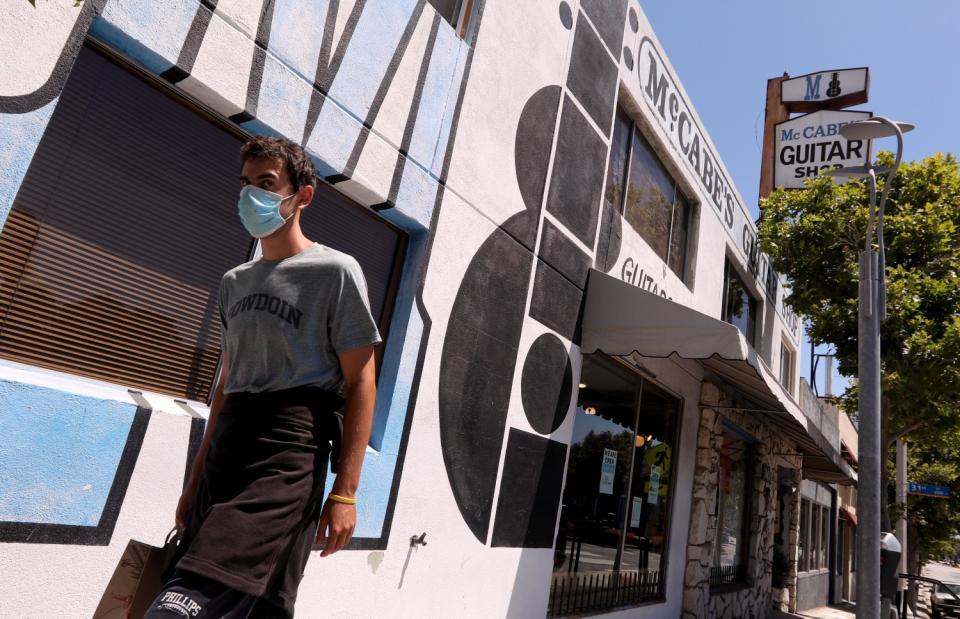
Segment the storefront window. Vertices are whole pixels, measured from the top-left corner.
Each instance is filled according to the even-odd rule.
[[[791,394],[792,392],[795,352],[783,341],[781,344],[780,382]]]
[[[807,541],[807,520],[809,519],[810,505],[810,501],[804,499],[800,499],[800,534],[797,539],[797,572],[803,572],[807,571],[807,556],[809,552]]]
[[[807,571],[808,567],[809,549],[808,539],[809,533],[808,525],[810,505],[808,500],[803,499],[801,500],[798,545],[798,571]]]
[[[673,495],[673,465],[680,402],[650,384],[619,363],[601,355],[585,356],[555,554],[555,564],[549,614],[553,616],[586,612],[662,598],[670,508]]]
[[[745,571],[749,517],[749,503],[747,471],[748,463],[748,442],[728,429],[724,434],[720,450],[717,510],[717,524],[714,548],[714,557],[711,575],[711,585],[721,585],[739,582],[745,579]]]
[[[672,442],[678,410],[678,401],[662,394],[648,384],[643,391],[635,441],[634,470],[632,489],[629,502],[630,513],[626,529],[626,545],[631,551],[625,553],[621,568],[660,569],[665,545],[668,507],[672,489],[670,485],[673,456]],[[630,564],[635,555],[637,562]]]
[[[722,320],[734,325],[743,333],[750,344],[754,346],[757,317],[757,302],[736,270],[728,261],[725,268],[725,281]]]
[[[617,109],[605,193],[605,201],[622,215],[678,277],[685,279],[690,225],[693,208],[639,129],[622,109]]]
[[[823,506],[821,510],[821,542],[820,569],[829,569],[829,546],[830,534],[829,530],[830,518],[829,519],[830,512],[829,507]]]
[[[799,552],[798,571],[802,572],[828,569],[829,565],[830,537],[830,506],[818,504],[806,499],[801,499],[801,514],[799,536]]]
[[[622,208],[628,161],[630,152],[632,121],[623,110],[618,108],[615,123],[609,160],[605,193],[605,201],[618,212],[622,212]]]

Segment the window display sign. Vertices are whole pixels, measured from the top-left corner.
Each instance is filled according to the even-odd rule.
[[[648,496],[647,497],[647,501],[652,504],[657,504],[659,496],[660,480],[660,467],[652,467],[650,475]]]
[[[632,507],[629,527],[636,528],[640,527],[643,502],[642,497],[634,496],[632,498]]]
[[[613,491],[618,452],[610,449],[604,448],[604,452],[601,467],[601,472],[599,489],[599,493],[612,495]]]
[[[861,140],[847,140],[840,133],[840,128],[849,123],[870,118],[872,112],[823,110],[791,119],[776,125],[774,186],[797,189],[802,188],[805,180],[815,178],[823,170],[834,168],[865,165],[869,156],[868,142]]]

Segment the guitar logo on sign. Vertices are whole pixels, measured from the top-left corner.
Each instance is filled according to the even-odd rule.
[[[834,72],[828,85],[828,89],[826,93],[827,97],[832,98],[839,96],[841,93],[840,83],[837,72]]]

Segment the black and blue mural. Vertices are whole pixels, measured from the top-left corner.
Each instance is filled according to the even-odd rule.
[[[307,4],[295,0],[201,1],[172,4],[89,0],[76,9],[40,6],[33,14],[25,1],[23,32],[31,29],[30,20],[47,19],[64,38],[49,43],[60,47],[43,85],[27,93],[16,94],[19,83],[0,83],[0,211],[2,226],[80,51],[88,37],[246,132],[278,135],[304,143],[326,181],[405,232],[408,238],[395,294],[389,337],[383,353],[372,450],[366,459],[356,534],[350,548],[385,548],[389,536],[415,392],[413,378],[421,342],[430,320],[419,313],[415,300],[428,247],[428,231],[441,195],[443,174],[453,142],[462,94],[473,50],[426,0],[320,0]],[[11,506],[1,515],[0,540],[107,544],[143,434],[149,415],[145,408],[131,417],[127,442],[108,458],[72,461],[73,469],[96,465],[100,490],[111,464],[112,491],[95,518],[91,509],[72,512],[63,489],[59,514],[75,514],[48,524],[24,499],[25,485],[8,485],[0,493],[0,505]],[[48,400],[41,388],[18,383],[16,400],[0,404],[0,421],[11,440],[3,464],[19,476],[18,453],[30,453],[45,462],[52,452],[36,450],[33,411],[46,409]],[[58,465],[29,461],[35,470],[51,472],[49,500],[57,501]],[[77,395],[85,410],[106,410],[115,405]],[[191,430],[192,454],[204,430],[200,419]],[[76,526],[94,526],[95,533],[46,526]],[[59,433],[69,437],[70,424]]]
[[[306,6],[291,0],[221,3],[211,0],[167,6],[92,0],[83,4],[46,84],[28,96],[0,97],[0,138],[37,144],[85,37],[91,36],[247,131],[285,136],[304,143],[327,181],[409,234],[383,366],[373,442],[379,448],[365,464],[359,527],[353,548],[384,548],[388,539],[432,321],[420,297],[457,131],[472,55],[482,40],[483,1],[475,13],[477,35],[468,46],[425,0],[326,0]],[[467,526],[482,543],[510,547],[551,547],[568,446],[549,437],[564,423],[574,395],[571,353],[579,342],[578,325],[588,268],[610,269],[620,253],[621,217],[601,200],[621,63],[633,66],[633,54],[621,44],[625,27],[638,30],[637,12],[626,0],[558,2],[554,18],[571,33],[571,46],[563,81],[540,88],[525,103],[514,135],[514,171],[523,204],[476,251],[458,288],[443,337],[438,391],[440,440],[451,490]],[[22,150],[0,184],[0,222],[4,219],[34,151]],[[533,431],[506,427],[514,376],[519,371],[522,408]],[[523,351],[519,347],[528,318],[547,330]],[[14,540],[10,527],[0,530],[0,539]],[[202,434],[202,426],[194,425],[194,443]],[[498,484],[506,489],[495,506]]]

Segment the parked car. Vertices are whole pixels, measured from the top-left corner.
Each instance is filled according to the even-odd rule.
[[[956,594],[960,598],[960,583],[944,583],[935,585],[931,593],[931,613],[933,619],[950,618],[956,618],[960,619],[960,601],[952,594]]]

